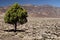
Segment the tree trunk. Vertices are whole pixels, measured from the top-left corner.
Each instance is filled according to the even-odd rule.
[[[17,23],[15,23],[15,27],[14,32],[16,32],[17,27]]]

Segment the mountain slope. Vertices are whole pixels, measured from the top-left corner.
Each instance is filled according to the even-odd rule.
[[[28,11],[28,15],[32,17],[60,17],[60,8],[58,7],[56,7],[48,5],[43,5],[39,6],[31,5],[22,5],[23,9],[24,8]],[[4,12],[10,7],[2,7],[1,9],[0,7],[0,11]]]
[[[60,8],[59,7],[55,7],[47,5],[42,5],[44,6],[23,6],[23,8],[25,8],[28,12],[30,14],[33,16],[38,17],[60,17]]]

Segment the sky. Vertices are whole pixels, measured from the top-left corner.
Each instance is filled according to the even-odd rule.
[[[58,7],[60,7],[60,0],[0,0],[0,6],[8,6],[13,4],[17,2],[18,3],[22,5],[26,4],[39,5],[50,5]]]

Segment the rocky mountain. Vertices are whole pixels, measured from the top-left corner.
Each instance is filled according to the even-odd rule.
[[[41,17],[60,17],[60,8],[58,7],[56,7],[48,5],[43,5],[39,6],[23,6],[23,8],[25,8],[28,12],[28,13],[32,15],[30,16]]]
[[[38,6],[34,5],[22,5],[22,7],[26,9],[28,11],[28,15],[32,17],[60,17],[60,8],[59,7],[55,7],[50,5],[42,5]],[[10,7],[0,7],[0,11],[3,12],[4,12]]]

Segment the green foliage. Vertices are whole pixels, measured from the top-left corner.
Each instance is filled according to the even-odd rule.
[[[12,24],[18,23],[23,24],[27,22],[27,18],[26,17],[28,16],[26,10],[21,7],[18,3],[16,3],[12,5],[11,8],[9,8],[6,12],[4,17],[4,21],[7,23]]]

